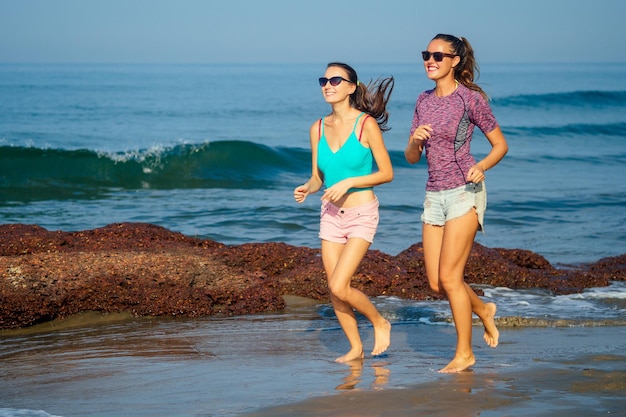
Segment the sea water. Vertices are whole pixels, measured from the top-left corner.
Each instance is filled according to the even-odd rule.
[[[330,110],[321,96],[317,80],[325,65],[84,65],[45,64],[0,64],[0,223],[34,223],[50,230],[76,231],[96,228],[115,222],[148,222],[193,236],[230,244],[277,241],[317,248],[319,196],[312,195],[300,206],[293,201],[293,188],[307,180],[311,170],[308,127]],[[45,417],[92,409],[90,415],[131,414],[128,407],[144,406],[155,416],[151,401],[173,407],[168,415],[235,415],[252,407],[255,399],[271,404],[277,384],[287,391],[276,403],[322,393],[314,382],[325,382],[326,374],[315,374],[319,361],[343,348],[344,340],[329,305],[323,305],[305,316],[291,313],[224,320],[122,321],[121,324],[92,324],[58,332],[55,327],[19,335],[0,335],[3,378],[0,379],[0,416]],[[490,95],[492,107],[510,146],[509,153],[499,165],[487,172],[488,206],[484,234],[478,234],[477,241],[488,247],[520,248],[535,251],[560,268],[626,253],[626,65],[482,65],[479,82]],[[393,256],[421,240],[420,216],[427,170],[424,161],[412,167],[403,160],[415,100],[421,91],[432,87],[420,63],[355,65],[363,82],[380,77],[395,76],[395,86],[389,107],[391,130],[384,135],[395,170],[394,182],[375,188],[381,204],[381,223],[373,247]],[[221,393],[222,385],[209,384],[210,390],[193,391],[206,378],[225,378],[233,370],[210,363],[229,350],[225,347],[212,357],[213,342],[239,334],[243,344],[250,333],[312,332],[329,339],[312,363],[297,364],[300,355],[287,356],[294,369],[317,376],[309,385],[283,387],[276,379],[270,388],[261,380],[248,381],[244,374],[232,376],[241,385]],[[546,291],[482,287],[485,297],[499,304],[498,317],[522,318],[526,326],[548,326],[560,321],[566,326],[624,326],[626,289],[622,282],[561,297]],[[417,302],[378,296],[374,301],[385,316],[401,329],[435,327],[451,328],[447,302]],[[185,401],[202,401],[192,393],[200,393],[223,408],[213,414],[187,412]],[[274,366],[260,357],[245,359],[243,367],[251,373]],[[473,142],[473,151],[478,159],[490,150],[486,138],[477,131]],[[236,403],[232,396],[240,392],[259,392],[259,397]],[[167,391],[171,388],[183,396],[176,399]],[[168,375],[161,389],[158,374]],[[280,349],[297,351],[299,346],[282,346]],[[256,346],[269,352],[277,345]]]
[[[310,176],[309,126],[329,111],[316,80],[323,71],[324,65],[108,65],[1,64],[0,75],[0,222],[37,224],[50,230],[79,231],[120,222],[149,222],[186,234],[230,244],[276,241],[317,248],[319,195],[312,195],[302,206],[293,202],[293,189]],[[488,206],[484,235],[479,234],[477,241],[485,246],[528,249],[545,257],[554,264],[587,263],[626,252],[626,171],[626,65],[603,65],[601,74],[596,65],[483,65],[478,83],[490,94],[493,109],[511,148],[501,164],[487,172]],[[420,63],[400,64],[355,65],[363,81],[391,75],[396,80],[389,107],[391,130],[384,136],[395,170],[395,181],[376,188],[381,204],[381,224],[373,248],[394,255],[421,240],[420,215],[426,177],[425,161],[410,167],[403,157],[416,96],[432,86]],[[477,130],[472,151],[478,159],[489,151],[488,140]]]

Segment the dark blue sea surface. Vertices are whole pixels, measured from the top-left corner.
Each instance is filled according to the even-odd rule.
[[[319,198],[315,195],[299,206],[292,199],[293,188],[306,180],[310,172],[309,125],[328,111],[315,79],[324,71],[324,65],[73,65],[1,64],[0,73],[0,222],[37,224],[51,230],[84,230],[119,222],[149,222],[190,235],[232,244],[275,241],[317,248]],[[492,106],[511,148],[506,158],[486,175],[489,198],[485,234],[476,238],[484,246],[529,249],[542,255],[555,264],[581,264],[626,252],[626,65],[606,65],[600,76],[595,65],[494,65],[483,65],[479,82],[492,98]],[[409,167],[403,156],[416,96],[431,86],[420,63],[410,64],[355,65],[363,81],[393,75],[396,82],[390,105],[390,131],[384,135],[395,170],[394,182],[376,188],[381,204],[381,224],[373,248],[394,255],[421,240],[420,214],[426,176],[425,161]],[[476,131],[472,152],[480,159],[490,148],[482,133]]]

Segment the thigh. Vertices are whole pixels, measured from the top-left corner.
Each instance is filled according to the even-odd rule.
[[[423,223],[422,228],[422,240],[426,273],[429,281],[430,287],[434,290],[438,292],[440,291],[438,283],[439,283],[439,266],[444,230],[444,226],[440,226]]]
[[[360,263],[370,247],[370,243],[363,239],[359,238],[350,238],[346,244],[339,248],[337,243],[322,241],[322,256],[328,276],[329,284],[334,287],[346,287],[350,285],[350,282]]]
[[[328,279],[330,279],[342,253],[346,243],[341,243],[333,242],[328,240],[322,239],[321,242],[321,253],[323,265]]]
[[[444,227],[443,237],[441,247],[441,256],[439,262],[439,274],[442,282],[452,280],[460,282],[463,281],[465,265],[470,254],[475,236],[478,229],[478,220],[475,208],[471,209],[468,213],[460,217],[447,221]]]

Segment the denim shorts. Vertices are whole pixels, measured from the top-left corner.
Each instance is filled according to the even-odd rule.
[[[321,207],[320,220],[320,227],[319,238],[332,242],[345,244],[351,238],[360,238],[372,243],[376,232],[379,220],[379,200],[376,198],[370,202],[356,207],[344,208],[339,207],[329,202],[323,202]]]
[[[478,230],[483,231],[484,215],[487,203],[487,195],[485,183],[469,183],[463,186],[449,190],[435,191],[427,191],[423,205],[424,211],[420,219],[426,224],[440,226],[444,226],[447,221],[464,216],[474,207],[478,216],[479,227]]]

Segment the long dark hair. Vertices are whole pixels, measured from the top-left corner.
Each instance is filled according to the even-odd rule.
[[[479,78],[480,71],[474,55],[474,51],[471,45],[467,39],[463,37],[457,37],[453,35],[445,34],[438,34],[432,39],[434,40],[438,39],[448,42],[452,48],[452,53],[460,57],[460,61],[454,70],[455,79],[468,88],[478,92],[487,99],[489,98],[486,92],[474,82]]]
[[[384,78],[371,81],[366,85],[359,81],[356,71],[352,67],[347,64],[339,62],[332,62],[327,65],[327,68],[334,67],[339,67],[345,70],[348,76],[348,80],[357,86],[354,93],[350,94],[350,102],[351,106],[372,116],[377,122],[382,132],[392,129],[386,125],[389,117],[386,107],[394,86],[394,81],[393,77]]]

